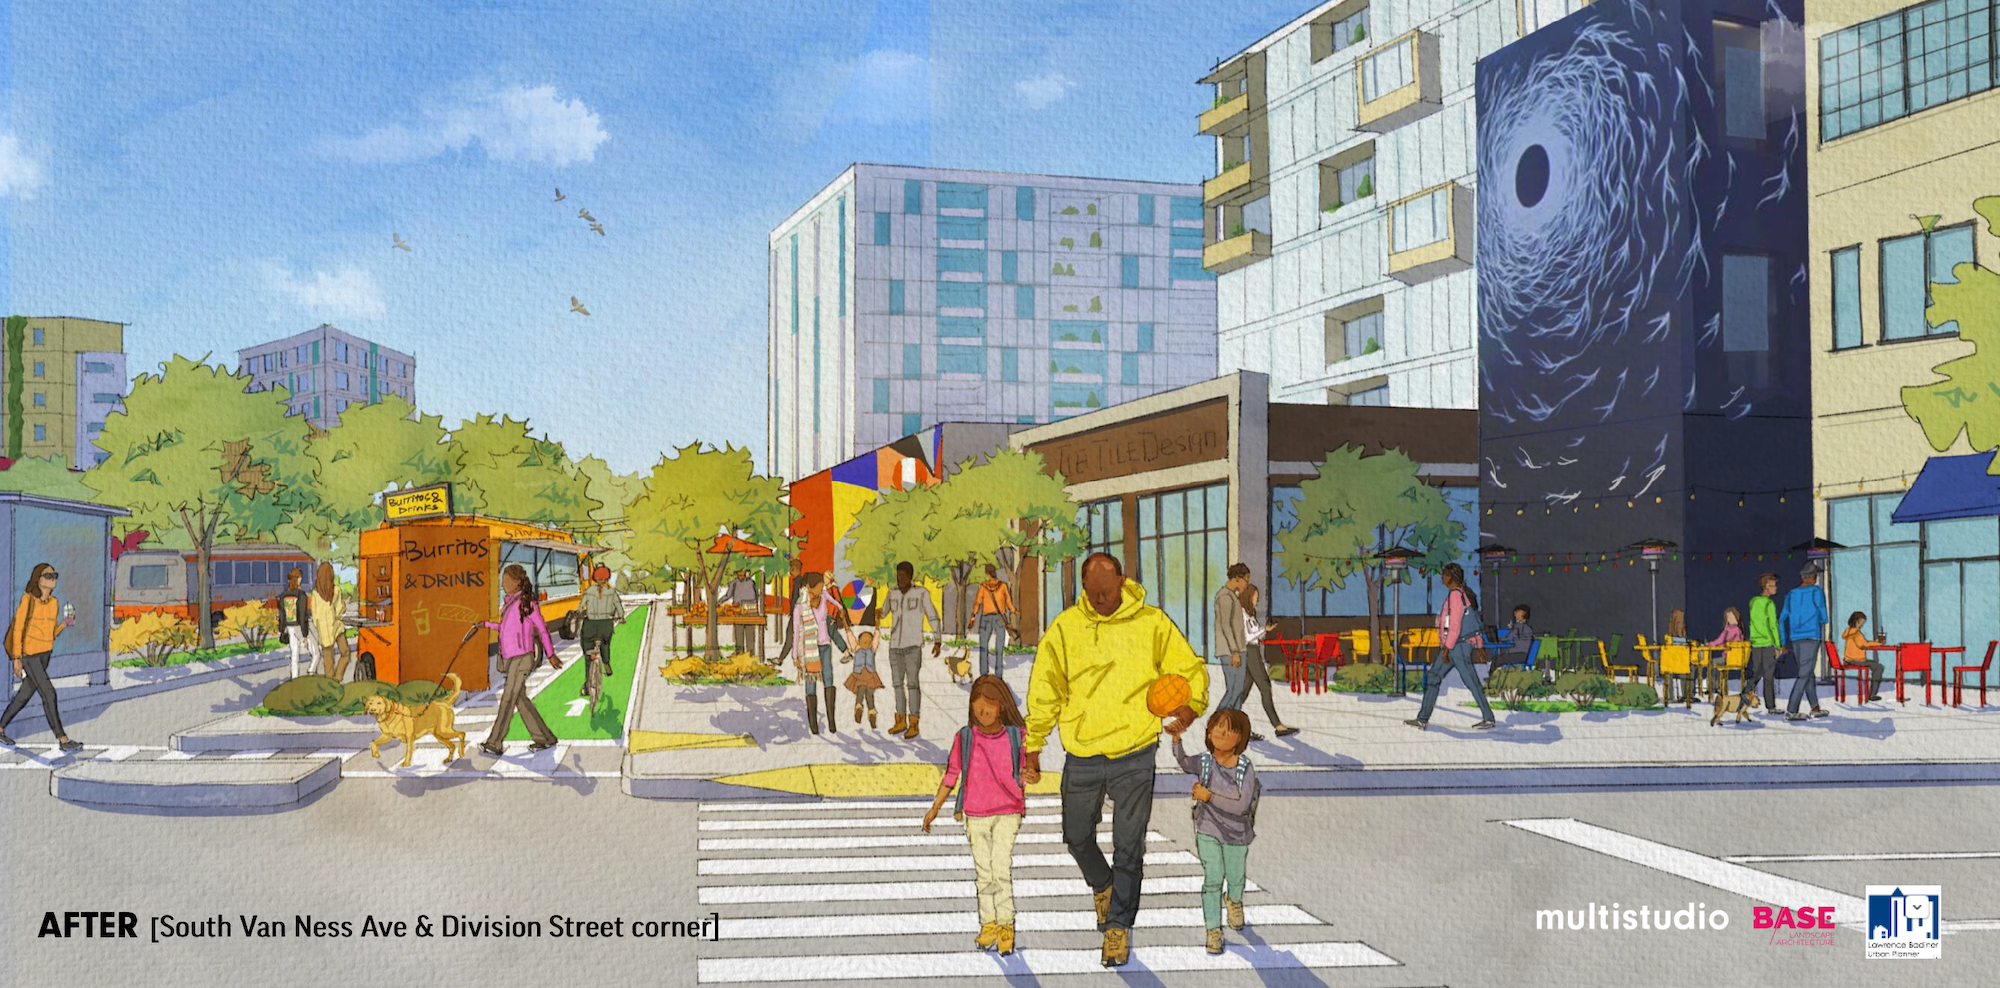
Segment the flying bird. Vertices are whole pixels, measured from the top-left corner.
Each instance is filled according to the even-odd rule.
[[[595,222],[595,217],[590,214],[587,209],[580,208],[579,212],[579,216],[587,221]]]
[[[561,191],[559,187],[555,187],[555,197],[554,201],[563,201],[567,198]]]
[[[591,230],[592,230],[601,236],[605,236],[605,230],[602,224],[597,222],[591,222],[589,225]]]
[[[588,309],[584,307],[576,297],[572,296],[570,300],[570,307],[573,312],[588,316],[591,314]]]
[[[394,241],[394,248],[406,251],[413,251],[407,242],[402,239],[400,235],[392,231],[392,237]]]

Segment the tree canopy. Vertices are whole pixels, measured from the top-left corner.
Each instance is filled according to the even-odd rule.
[[[1940,452],[1950,449],[1962,434],[1979,453],[2000,450],[2000,273],[1970,262],[1957,264],[1951,272],[1957,283],[1934,283],[1931,288],[1932,302],[1925,315],[1932,327],[1957,321],[1960,339],[1973,345],[1973,352],[1939,364],[1934,369],[1944,380],[1902,388],[1902,399],[1906,412],[1918,422],[1933,449]],[[1988,232],[2000,237],[2000,195],[1976,199],[1973,209],[1987,221]],[[1988,466],[1988,474],[2000,475],[2000,454]]]

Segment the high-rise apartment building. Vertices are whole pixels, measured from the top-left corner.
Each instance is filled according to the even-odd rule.
[[[253,390],[283,386],[290,392],[289,414],[306,416],[318,428],[332,428],[349,406],[377,402],[382,395],[395,394],[414,404],[414,359],[410,354],[380,346],[325,323],[313,330],[239,351],[239,372],[253,375]]]
[[[8,316],[5,322],[5,338],[0,343],[0,382],[4,382],[4,405],[0,405],[0,431],[8,458],[65,458],[73,469],[87,469],[109,456],[94,444],[109,413],[120,411],[128,388],[122,323],[71,317]]]
[[[770,234],[768,462],[772,472],[792,482],[942,421],[1042,424],[1210,378],[1216,374],[1215,282],[1202,263],[1202,201],[1198,185],[855,164]]]

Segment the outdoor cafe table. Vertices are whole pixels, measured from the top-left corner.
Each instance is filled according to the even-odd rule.
[[[1886,651],[1892,653],[1888,661],[1884,663],[1886,672],[1893,677],[1896,685],[1899,703],[1906,703],[1904,680],[1904,671],[1899,665],[1899,651],[1902,645],[1883,643],[1867,643],[1863,647],[1869,651]],[[1944,688],[1941,673],[1946,667],[1946,663],[1940,659],[1927,672],[1926,704],[1929,704],[1929,686],[1936,685],[1942,694]],[[1964,655],[1964,647],[1943,647],[1931,646],[1929,650],[1933,658],[1953,654]]]
[[[1263,644],[1277,647],[1285,660],[1287,681],[1293,694],[1302,691],[1301,675],[1306,664],[1303,660],[1310,658],[1316,653],[1316,638],[1286,639],[1273,637],[1264,639]]]
[[[1566,636],[1556,638],[1560,654],[1562,671],[1573,671],[1586,660],[1583,653],[1585,645],[1593,645],[1598,642],[1598,638],[1581,636],[1571,637]]]
[[[1701,644],[1684,645],[1690,652],[1690,676],[1694,692],[1705,688],[1712,697],[1716,688],[1714,681],[1714,658],[1726,652],[1726,647]],[[1650,678],[1658,685],[1665,674],[1660,673],[1658,650],[1664,645],[1634,645],[1634,649],[1642,654],[1651,667]],[[1665,701],[1664,691],[1662,697],[1663,706],[1671,706]]]
[[[729,626],[752,626],[756,628],[756,654],[761,657],[765,652],[765,637],[768,615],[731,613],[720,615],[717,619],[718,628]],[[691,612],[688,607],[670,607],[668,611],[669,616],[679,618],[686,635],[688,651],[693,652],[696,624],[706,627],[707,613],[705,609]]]

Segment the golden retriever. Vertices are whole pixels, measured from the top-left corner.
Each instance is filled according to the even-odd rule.
[[[955,684],[969,684],[972,680],[970,653],[945,654],[943,660]]]
[[[456,673],[447,673],[445,679],[450,685],[448,692],[439,695],[433,700],[413,710],[411,705],[396,702],[385,696],[370,696],[363,701],[364,711],[375,718],[382,733],[368,745],[372,755],[379,759],[381,743],[400,739],[405,744],[405,754],[399,766],[406,767],[411,764],[416,740],[428,734],[447,744],[447,762],[464,758],[467,734],[454,728],[455,714],[453,704],[460,694],[460,680]],[[451,753],[455,744],[456,754]]]
[[[1750,711],[1762,705],[1757,694],[1730,694],[1726,692],[1716,699],[1710,726],[1719,726],[1723,717],[1727,714],[1734,713],[1739,724],[1748,719]]]

